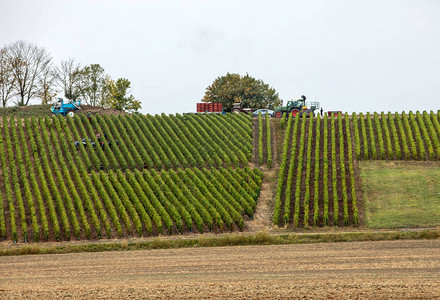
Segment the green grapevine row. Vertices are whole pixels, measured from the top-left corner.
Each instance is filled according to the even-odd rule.
[[[16,241],[63,240],[89,238],[112,237],[152,235],[190,231],[204,232],[215,229],[226,230],[243,229],[245,215],[252,219],[262,182],[260,170],[222,168],[216,169],[183,169],[158,171],[154,169],[139,171],[134,157],[142,157],[142,152],[127,151],[132,156],[124,156],[123,146],[110,154],[100,153],[94,152],[90,140],[85,143],[89,145],[78,147],[71,141],[87,132],[89,125],[109,129],[108,140],[117,135],[115,124],[130,123],[138,120],[114,120],[98,117],[90,123],[85,119],[82,127],[69,118],[58,118],[4,119],[0,139],[0,157],[2,168],[1,173],[4,184],[0,192],[6,199],[0,207],[0,237]],[[222,124],[211,118],[202,125],[218,129]],[[96,158],[104,170],[98,171],[93,170]],[[239,162],[247,155],[237,146],[235,150],[242,152]],[[105,154],[109,165],[101,163]],[[174,157],[181,163],[182,155],[178,154]],[[240,119],[236,123],[247,123],[247,119]],[[154,121],[149,125],[159,126],[160,122]],[[120,166],[114,170],[110,169],[112,164]],[[229,156],[224,150],[222,160]],[[135,162],[134,169],[130,169],[131,161]],[[200,124],[191,119],[193,126]],[[126,150],[132,147],[127,142]]]
[[[419,112],[413,113],[411,110],[408,114],[404,112],[392,114],[391,112],[385,113],[375,113],[372,115],[368,113],[364,116],[361,112],[360,115],[352,114],[352,119],[354,135],[354,145],[356,158],[360,159],[411,160],[438,160],[440,157],[440,145],[439,141],[440,135],[439,120],[439,116],[433,112]]]
[[[295,227],[300,227],[314,225],[345,225],[358,224],[359,220],[357,205],[357,200],[352,148],[350,121],[348,115],[335,117],[333,114],[329,119],[327,116],[315,118],[296,118],[292,127],[293,120],[290,118],[287,124],[277,188],[276,193],[273,223],[277,226],[290,224]],[[360,145],[361,141],[360,137],[352,143]],[[356,155],[361,155],[360,151],[354,146]],[[363,128],[367,129],[369,125],[365,123]]]

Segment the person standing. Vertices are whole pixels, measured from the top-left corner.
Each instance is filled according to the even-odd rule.
[[[323,116],[323,108],[321,106],[320,111],[320,115]]]

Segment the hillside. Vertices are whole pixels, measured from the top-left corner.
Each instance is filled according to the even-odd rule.
[[[134,236],[213,231],[218,232],[243,229],[244,219],[252,217],[261,184],[261,172],[247,167],[252,154],[252,122],[249,117],[232,115],[192,116],[93,115],[90,120],[82,113],[73,118],[59,117],[3,118],[3,125],[0,137],[0,155],[2,166],[0,177],[2,184],[0,191],[3,200],[0,210],[0,236],[17,241],[29,241]]]
[[[52,105],[50,104],[46,104],[48,105],[35,105],[23,106],[5,107],[1,107],[0,110],[0,117],[4,117],[6,116],[11,117],[15,116],[20,117],[43,116],[48,116],[52,115],[50,109]]]
[[[440,116],[434,113],[420,112],[405,114],[356,114],[317,118],[285,118],[281,119],[253,118],[241,114],[211,115],[117,115],[100,112],[88,119],[85,114],[77,114],[74,118],[66,117],[33,116],[29,118],[3,117],[0,138],[0,238],[19,242],[130,237],[212,232],[216,233],[249,230],[335,226],[364,226],[387,227],[370,220],[373,215],[370,210],[366,223],[364,211],[364,191],[369,191],[365,184],[380,186],[380,181],[371,181],[364,177],[378,172],[362,173],[360,161],[437,161],[440,157]],[[404,184],[432,186],[435,177],[425,179],[416,174],[419,181],[409,180]],[[384,193],[365,194],[369,204],[380,203]],[[410,224],[438,224],[432,221],[424,223],[416,218]],[[430,207],[435,211],[440,210],[436,201]],[[387,216],[387,209],[376,206],[375,210],[382,210]],[[401,170],[397,169],[393,174],[397,179]],[[398,187],[402,183],[397,180],[393,183]],[[422,193],[421,200],[430,195]]]
[[[372,161],[402,160],[409,161],[437,161],[440,157],[440,114],[422,112],[397,114],[385,113],[341,115],[321,118],[281,120],[286,126],[282,157],[276,191],[273,224],[277,226],[307,227],[317,225],[360,225],[364,223],[362,192],[365,188],[360,176],[359,161],[365,160]],[[437,183],[419,177],[419,181],[413,181],[410,186],[425,185],[429,186]],[[370,201],[382,201],[382,197],[387,197],[385,193],[370,196]],[[398,190],[409,183],[397,180],[393,183]],[[437,204],[435,214],[440,209]],[[411,214],[417,214],[414,209]],[[439,225],[435,222],[430,224]],[[417,217],[413,221],[417,222]]]
[[[51,116],[52,114],[50,109],[52,106],[52,104],[47,104],[45,105],[32,105],[24,106],[2,107],[0,109],[0,117],[29,117],[33,116],[37,117],[42,116],[42,117],[47,116]],[[90,112],[93,114],[109,115],[112,114],[124,114],[126,113],[113,109],[105,109],[100,107],[88,105],[81,105],[80,109],[74,113],[82,114]]]

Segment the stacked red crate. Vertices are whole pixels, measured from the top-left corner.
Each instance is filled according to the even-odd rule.
[[[205,112],[222,112],[222,108],[223,108],[221,103],[197,103],[196,105],[197,111],[198,113]]]

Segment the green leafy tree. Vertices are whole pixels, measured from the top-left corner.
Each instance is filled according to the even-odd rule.
[[[105,83],[104,92],[103,107],[109,108],[113,108],[117,110],[123,111],[134,112],[138,111],[141,107],[141,102],[135,99],[133,95],[129,95],[131,92],[131,84],[129,80],[124,78],[120,78],[115,81],[109,78],[106,78]]]
[[[276,91],[267,84],[248,75],[242,76],[238,74],[228,73],[224,76],[218,77],[206,90],[205,94],[202,100],[204,102],[222,103],[225,110],[230,111],[234,102],[241,102],[243,107],[249,107],[254,109],[265,108],[273,108],[281,104],[281,101]]]
[[[91,64],[85,67],[81,71],[81,82],[80,86],[81,96],[82,100],[87,104],[95,106],[100,106],[103,98],[106,80],[106,76],[102,67],[98,64]]]

